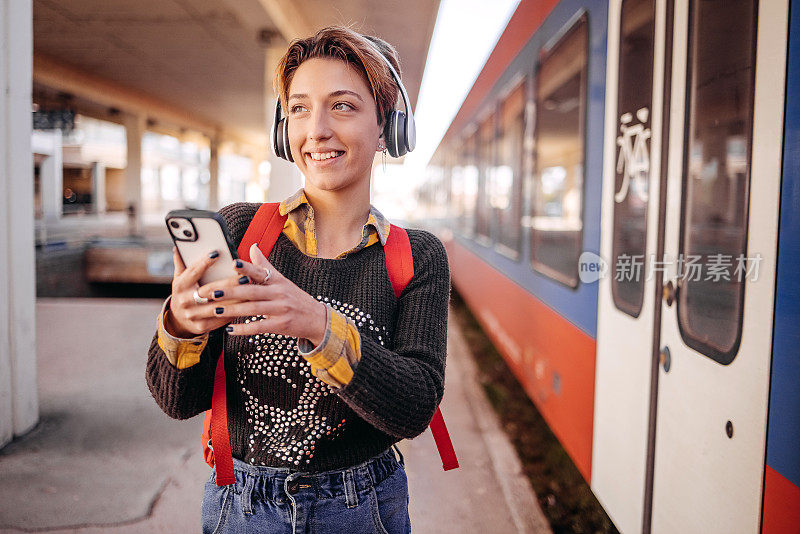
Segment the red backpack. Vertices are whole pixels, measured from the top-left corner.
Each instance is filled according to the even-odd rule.
[[[224,359],[224,346],[225,342],[223,333],[222,351],[216,366],[212,399],[212,408],[205,413],[203,433],[203,448],[205,461],[217,470],[216,485],[221,486],[233,484],[235,481],[227,420],[227,398]],[[278,203],[264,203],[258,210],[247,229],[237,250],[239,258],[250,262],[249,249],[255,242],[264,255],[268,257],[283,229],[286,217],[279,214]],[[391,225],[390,233],[384,248],[387,270],[395,294],[398,298],[413,276],[413,261],[409,239],[405,230],[395,225]],[[459,467],[452,443],[439,407],[431,421],[430,427],[442,461],[444,471]],[[211,448],[212,436],[214,448]]]

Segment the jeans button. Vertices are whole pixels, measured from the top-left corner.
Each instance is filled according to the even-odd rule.
[[[288,492],[293,495],[297,493],[299,490],[299,482],[295,481],[291,481],[288,486]]]

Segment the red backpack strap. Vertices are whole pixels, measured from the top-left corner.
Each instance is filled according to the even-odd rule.
[[[398,299],[413,276],[414,272],[412,252],[407,232],[402,228],[392,224],[384,248],[387,270],[395,294]],[[453,447],[451,439],[439,407],[438,406],[430,425],[431,430],[445,471],[459,467],[458,461]]]
[[[204,422],[203,437],[204,458],[208,464],[217,470],[216,485],[221,486],[235,483],[227,417],[227,392],[224,359],[225,337],[223,333],[222,351],[216,365],[211,410],[206,411]],[[249,262],[250,258],[249,251],[253,243],[257,243],[263,254],[268,256],[283,229],[286,217],[279,214],[278,203],[266,203],[261,205],[247,229],[237,250],[238,257]],[[210,440],[214,449],[209,446]]]
[[[438,407],[431,421],[430,426],[442,463],[444,471],[458,468],[459,465],[449,433],[446,426],[441,412],[441,408]]]
[[[223,348],[217,363],[215,372],[210,423],[211,438],[214,449],[215,468],[217,473],[216,483],[219,487],[235,483],[227,418],[227,393],[224,360],[224,335],[223,337]]]
[[[402,228],[392,224],[384,248],[386,260],[387,271],[396,297],[399,298],[402,292],[413,277],[414,273],[413,260],[412,252],[407,232]]]
[[[279,203],[264,203],[258,210],[245,233],[237,250],[239,257],[245,261],[250,262],[249,250],[253,243],[257,243],[263,254],[268,256],[282,231],[287,217],[286,215],[280,215],[279,207]]]

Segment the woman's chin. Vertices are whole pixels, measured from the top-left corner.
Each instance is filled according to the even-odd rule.
[[[305,181],[306,189],[310,187],[315,190],[332,192],[345,190],[356,186],[359,182],[358,180],[348,179],[347,177],[327,175],[320,175],[315,173],[305,174]]]

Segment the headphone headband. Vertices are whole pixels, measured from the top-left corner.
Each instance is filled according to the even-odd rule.
[[[416,139],[415,123],[408,95],[399,75],[389,60],[367,36],[365,39],[385,62],[391,73],[400,91],[405,109],[405,119],[406,145],[408,151],[413,151],[415,147]]]
[[[403,102],[405,113],[395,109],[386,113],[384,128],[384,137],[387,148],[392,156],[399,157],[410,151],[414,150],[416,142],[416,133],[415,122],[408,95],[399,75],[389,60],[380,50],[370,38],[362,35],[366,42],[373,48],[386,64],[401,94]],[[290,149],[288,134],[288,119],[282,116],[282,109],[279,95],[276,100],[276,107],[271,135],[271,143],[276,156],[294,162]]]

